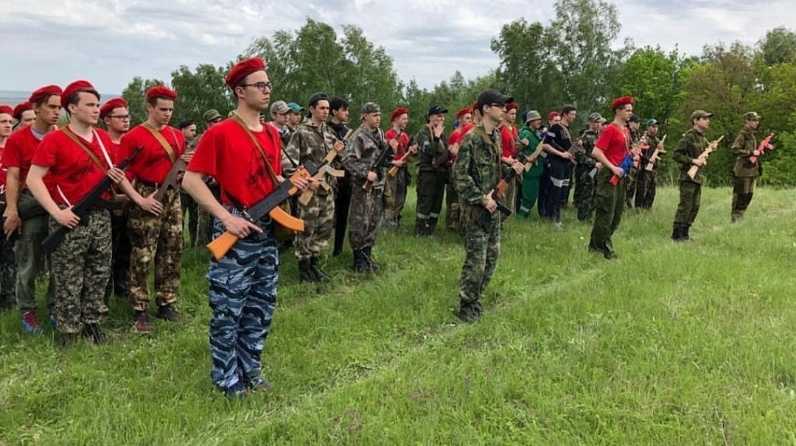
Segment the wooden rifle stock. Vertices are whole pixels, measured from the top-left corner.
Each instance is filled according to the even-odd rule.
[[[663,149],[665,141],[668,135],[664,135],[660,142],[658,144],[654,152],[650,157],[648,162],[644,169],[647,171],[652,171],[654,167],[660,153],[667,153]]]
[[[172,166],[164,180],[164,181],[155,193],[153,198],[159,202],[163,203],[164,198],[169,188],[179,189],[180,185],[180,175],[185,171],[187,164],[182,158],[178,158]]]
[[[316,192],[308,187],[299,197],[298,202],[304,206],[307,206]],[[321,165],[321,167],[332,163],[333,160],[337,157],[338,153],[337,151],[333,149],[328,152]],[[325,176],[327,172],[333,174],[326,169],[319,169],[319,171],[312,177],[317,180],[324,180]],[[345,142],[354,131],[354,129],[349,129],[342,139],[335,134],[339,141]],[[322,186],[328,191],[328,186],[324,181]],[[341,175],[333,175],[339,177]],[[342,176],[345,176],[343,171]]]
[[[711,153],[717,149],[719,142],[723,139],[724,135],[722,135],[716,140],[711,143],[697,158],[705,161]],[[699,170],[701,166],[694,165],[688,170],[687,174],[689,178],[694,179]]]

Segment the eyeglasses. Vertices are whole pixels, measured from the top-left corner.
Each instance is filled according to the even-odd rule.
[[[274,89],[273,88],[273,83],[271,82],[257,82],[253,84],[243,84],[240,86],[249,87],[255,87],[259,89],[260,91],[265,92],[266,88],[270,90]]]
[[[112,118],[116,118],[122,120],[128,120],[130,119],[130,115],[112,115],[107,117]]]

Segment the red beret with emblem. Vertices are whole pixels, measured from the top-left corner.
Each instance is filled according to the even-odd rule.
[[[404,114],[408,114],[408,112],[409,112],[407,108],[397,108],[391,113],[390,118],[391,122],[395,121],[399,117]]]
[[[264,70],[266,69],[266,64],[260,57],[252,57],[241,61],[234,65],[227,75],[225,81],[227,85],[233,88],[243,79],[247,76],[257,71]]]
[[[115,98],[108,101],[101,107],[100,112],[100,117],[103,118],[117,108],[127,108],[127,102],[122,98]]]
[[[32,104],[45,97],[50,96],[60,96],[63,94],[62,90],[59,86],[55,85],[49,85],[40,88],[34,91],[29,98],[28,101]]]
[[[174,100],[178,97],[177,93],[173,90],[167,87],[159,85],[152,88],[146,92],[146,99],[148,100],[154,98],[161,98],[170,100]]]
[[[87,81],[83,80],[78,80],[73,82],[66,86],[61,97],[61,105],[65,110],[67,107],[67,103],[70,96],[77,92],[85,90],[95,90],[94,86]]]
[[[614,100],[611,104],[611,108],[612,110],[616,110],[618,108],[623,107],[628,104],[634,104],[634,99],[630,96],[623,96]]]

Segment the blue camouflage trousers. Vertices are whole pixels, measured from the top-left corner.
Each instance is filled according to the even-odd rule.
[[[264,231],[264,235],[254,234],[237,242],[220,261],[211,260],[207,276],[209,283],[209,304],[213,312],[209,326],[209,338],[212,361],[211,381],[223,391],[240,384],[245,385],[258,381],[261,377],[261,356],[270,327],[276,301],[279,258],[271,222],[259,225]],[[214,238],[220,236],[226,229],[216,218],[214,222]]]

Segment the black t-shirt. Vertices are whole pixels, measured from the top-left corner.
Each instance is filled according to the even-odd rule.
[[[544,143],[548,144],[557,150],[566,152],[570,150],[572,143],[570,130],[561,124],[556,124],[549,128],[544,137]]]

